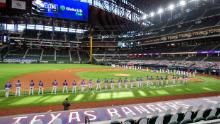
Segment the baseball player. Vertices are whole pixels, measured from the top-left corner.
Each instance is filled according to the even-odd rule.
[[[57,92],[57,87],[58,83],[55,79],[52,83],[52,89],[51,94],[54,94],[52,93],[56,94]]]
[[[85,80],[82,80],[81,85],[81,91],[84,92],[85,86]]]
[[[15,83],[16,89],[15,96],[20,96],[21,92],[21,81],[19,79],[16,84]]]
[[[30,86],[29,95],[34,95],[34,85],[35,85],[33,80],[30,81]]]
[[[134,80],[132,79],[130,79],[130,84],[131,90],[133,88],[134,84]]]
[[[126,90],[128,87],[128,80],[129,79],[125,78],[124,83]]]
[[[118,81],[118,88],[121,89],[121,85],[122,81],[120,77]]]
[[[63,89],[62,93],[65,93],[65,90],[67,94],[68,92],[68,84],[67,80],[64,80],[63,85]]]
[[[139,83],[139,87],[142,87],[142,84],[143,80],[141,76],[139,79],[138,85]]]
[[[161,87],[164,86],[164,80],[163,76],[160,76],[160,85]]]
[[[149,75],[148,77],[147,75],[146,80],[146,86],[149,87],[150,85]]]
[[[44,91],[44,87],[43,89],[44,84],[40,79],[38,86],[39,86],[38,95],[42,94],[43,96]]]
[[[96,88],[97,91],[99,89],[101,92],[101,81],[98,79],[96,83],[97,83]]]
[[[92,90],[92,80],[89,80],[88,84],[89,88],[89,90]]]
[[[183,75],[183,84],[187,85],[188,78],[187,75]]]
[[[181,82],[179,74],[176,78],[176,83],[178,84],[182,83]]]
[[[12,86],[10,82],[7,82],[5,85],[5,97],[7,97],[8,99],[10,92],[10,90]]]
[[[156,86],[159,87],[160,80],[159,76],[156,76]]]
[[[112,78],[110,82],[111,84],[111,88],[113,91],[114,87],[114,80]]]
[[[149,81],[152,87],[154,85],[153,81],[154,79],[152,75],[149,79]]]
[[[165,78],[166,84],[168,87],[169,85],[169,83],[168,76],[167,74]]]
[[[76,93],[77,83],[75,80],[73,80],[72,85],[72,93]]]
[[[174,74],[172,78],[173,85],[175,85],[176,81],[176,78]]]
[[[108,88],[108,80],[106,79],[104,81],[104,85],[106,91]]]

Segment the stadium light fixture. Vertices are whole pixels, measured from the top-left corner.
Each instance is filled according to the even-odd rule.
[[[179,4],[181,5],[179,6],[185,6],[186,5],[186,1],[185,0],[181,0]]]
[[[165,11],[161,8],[159,8],[157,13],[160,14],[161,14]]]
[[[152,11],[150,14],[150,17],[154,17],[155,15],[154,11],[153,13]]]
[[[147,18],[147,14],[144,14],[142,18],[142,19],[146,19]]]
[[[175,7],[174,4],[170,4],[168,7],[168,9],[172,11],[172,9],[173,11]]]

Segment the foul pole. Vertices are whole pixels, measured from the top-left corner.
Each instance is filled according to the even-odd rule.
[[[91,28],[90,33],[90,62],[92,65],[93,52],[93,28]]]

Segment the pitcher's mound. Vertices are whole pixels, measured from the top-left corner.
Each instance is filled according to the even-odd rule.
[[[115,76],[117,76],[128,77],[131,75],[127,74],[115,74]]]

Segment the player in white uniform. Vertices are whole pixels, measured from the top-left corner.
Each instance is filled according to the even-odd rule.
[[[125,78],[124,83],[125,88],[127,89],[128,87],[128,80],[129,79]]]
[[[111,88],[113,91],[114,87],[114,80],[112,78],[110,82],[111,84]]]
[[[21,94],[21,81],[19,79],[16,84],[14,85],[16,85],[16,89],[15,96],[20,96]]]
[[[98,79],[96,83],[96,90],[100,90],[101,92],[101,81]]]
[[[82,80],[81,85],[81,91],[83,92],[85,89],[85,80]]]
[[[77,89],[77,82],[74,80],[72,83],[72,93],[76,93]]]
[[[43,96],[44,92],[44,87],[43,89],[44,83],[41,81],[40,80],[38,85],[39,85],[38,95],[42,94]]]
[[[106,91],[108,88],[108,80],[106,79],[104,81],[104,85]]]
[[[68,84],[67,80],[64,80],[63,85],[63,92],[61,93],[65,93],[65,90],[67,94],[68,92]]]
[[[12,86],[10,82],[7,82],[5,85],[5,97],[7,97],[8,99],[10,92],[10,90]]]
[[[122,81],[120,77],[118,81],[118,88],[121,89],[121,85]]]
[[[33,80],[30,81],[30,86],[29,95],[34,95],[34,85],[35,85]]]
[[[93,88],[92,84],[92,80],[89,80],[88,84],[89,90],[92,90],[92,86]]]
[[[134,85],[134,80],[132,79],[130,79],[130,88],[132,89]]]
[[[55,79],[52,83],[52,89],[51,94],[56,94],[57,92],[57,87],[58,83]]]

